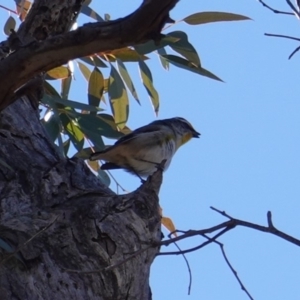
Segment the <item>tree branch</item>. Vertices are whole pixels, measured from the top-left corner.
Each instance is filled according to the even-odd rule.
[[[65,63],[72,59],[110,50],[141,43],[151,40],[159,41],[161,35],[160,33],[165,23],[170,22],[169,12],[176,4],[180,0],[144,0],[140,7],[133,13],[123,18],[107,22],[99,22],[86,24],[76,30],[63,34],[50,37],[42,41],[31,41],[10,54],[5,60],[1,61],[0,68],[0,76],[2,80],[0,90],[0,110],[2,110],[12,102],[11,98],[15,90],[29,80],[29,79],[43,71],[46,71]]]
[[[294,13],[282,11],[277,10],[273,8],[268,5],[263,1],[262,0],[258,0],[258,2],[259,2],[265,7],[270,10],[274,13],[278,14],[293,15],[294,15]]]

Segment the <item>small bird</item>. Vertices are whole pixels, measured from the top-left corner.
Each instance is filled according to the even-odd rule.
[[[118,169],[123,169],[140,177],[146,177],[153,174],[160,165],[163,160],[167,160],[166,161],[163,167],[165,171],[169,166],[173,156],[179,147],[186,143],[192,138],[199,138],[200,134],[193,127],[188,121],[180,117],[177,117],[168,119],[158,120],[141,127],[122,137],[113,145],[99,152],[95,152],[90,156],[90,160],[102,160],[107,161],[101,167],[102,170]]]

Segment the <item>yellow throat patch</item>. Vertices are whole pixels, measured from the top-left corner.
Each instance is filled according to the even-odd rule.
[[[183,135],[181,141],[181,145],[182,145],[189,141],[192,137],[192,133],[187,133]]]

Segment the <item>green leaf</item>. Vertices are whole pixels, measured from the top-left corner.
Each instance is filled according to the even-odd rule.
[[[153,84],[153,82],[152,75],[150,70],[144,61],[140,60],[139,63],[139,67],[142,80],[143,84],[146,89],[152,103],[156,115],[158,114],[159,106],[159,96]]]
[[[100,70],[96,67],[95,67],[90,76],[88,84],[88,100],[90,105],[95,106],[99,106],[100,101],[103,94],[104,88],[104,78]]]
[[[184,57],[189,61],[193,63],[197,66],[199,67],[201,66],[200,59],[196,50],[193,46],[193,45],[189,43],[187,34],[185,32],[179,31],[175,31],[167,34],[170,36],[174,38],[178,38],[179,40],[173,43],[168,44],[172,49],[180,54]]]
[[[129,108],[128,97],[126,89],[122,79],[117,71],[113,65],[111,63],[111,70],[109,80],[108,93],[109,95],[112,112],[113,113],[116,125],[121,129],[124,128],[128,119],[129,112]]]
[[[252,20],[251,19],[245,16],[237,14],[224,12],[201,12],[190,15],[182,20],[188,24],[193,25],[195,25],[204,24],[212,22],[229,21]]]
[[[42,102],[49,105],[51,107],[53,107],[53,103],[63,105],[58,108],[61,109],[68,107],[72,107],[72,108],[84,110],[92,112],[97,112],[102,111],[104,110],[100,108],[95,106],[86,104],[80,102],[64,99],[63,99],[59,96],[54,96],[44,95],[43,99],[42,97]]]
[[[95,150],[98,151],[104,149],[104,144],[102,136],[109,138],[117,139],[124,135],[123,133],[119,131],[114,122],[112,117],[108,115],[102,114],[96,116],[94,115],[78,114],[76,118],[77,123],[80,128],[88,138],[92,141],[96,148]]]
[[[82,5],[89,6],[91,4],[92,0],[84,0],[82,4]]]
[[[55,88],[46,81],[44,81],[44,89],[46,94],[52,96],[60,97],[59,93],[55,90]]]
[[[81,13],[82,13],[95,20],[99,22],[104,22],[104,19],[99,15],[92,9],[88,6],[87,5],[83,5],[81,9]]]
[[[180,57],[173,55],[163,55],[163,57],[167,59],[170,63],[178,67],[195,73],[201,75],[215,80],[222,81],[221,79],[212,73],[205,69],[204,68],[195,66],[194,64]]]
[[[179,39],[173,39],[175,38],[165,35],[164,34],[159,42],[155,42],[152,40],[149,41],[143,44],[141,44],[134,46],[135,50],[140,54],[145,55],[143,54],[147,54],[164,47],[169,45],[171,42],[175,42]]]
[[[16,25],[16,23],[15,19],[11,16],[9,16],[5,24],[3,29],[5,34],[8,36],[11,34],[11,30],[14,30]]]
[[[102,61],[104,60],[102,60],[96,55],[95,54],[92,58],[94,62],[96,65],[96,66],[104,68],[105,68],[109,67]]]
[[[167,53],[165,49],[166,48],[161,48],[156,51],[158,52],[160,61],[164,69],[169,70],[169,63],[163,56],[163,55],[167,55]]]
[[[136,101],[140,104],[136,90],[133,83],[125,66],[123,62],[119,59],[117,59],[117,62],[118,70],[122,77],[127,87]]]
[[[140,54],[135,50],[128,47],[124,47],[126,48],[122,48],[114,50],[109,51],[104,53],[100,53],[98,54],[100,57],[104,57],[104,54],[110,62],[115,62],[117,58],[124,62],[137,62],[142,59],[143,60],[147,60],[149,59],[147,56]]]
[[[121,137],[125,134],[127,134],[131,132],[131,131],[127,126],[125,127],[120,131],[116,125],[114,118],[110,115],[108,114],[100,113],[98,114],[97,115],[97,119],[98,118],[103,122],[101,126],[102,126],[103,132],[101,132],[101,135],[103,135],[109,138],[117,139]]]
[[[100,169],[98,171],[98,176],[97,176],[104,185],[109,186],[111,182],[110,178],[109,177],[106,172]]]
[[[75,156],[72,157],[75,157],[83,159],[88,159],[93,152],[91,148],[89,146],[88,148],[84,148],[80,151],[73,155]]]
[[[67,99],[69,94],[71,84],[72,80],[72,79],[71,75],[70,77],[65,78],[61,80],[61,96],[63,99]]]
[[[80,128],[87,138],[91,140],[96,148],[97,151],[104,149],[104,143],[101,135],[100,132],[102,128],[100,126],[103,124],[99,124],[99,120],[97,120],[96,116],[92,115],[87,115],[81,114],[81,115],[77,117],[77,123]]]
[[[59,134],[60,134],[60,126],[59,124],[60,120],[55,114],[51,114],[53,115],[46,121],[44,119],[41,121],[45,128],[49,136],[53,142],[57,139]]]
[[[89,81],[89,80],[91,73],[91,72],[87,66],[82,63],[78,61],[77,61],[79,68],[81,72],[87,81]]]
[[[60,119],[64,127],[65,132],[67,133],[75,148],[79,151],[83,148],[84,142],[84,135],[82,131],[76,125],[75,121],[66,114],[65,113],[61,113],[60,115]]]
[[[70,139],[68,139],[64,142],[63,143],[64,153],[66,157],[69,150],[70,144]]]
[[[88,64],[94,67],[96,66],[98,67],[107,68],[107,66],[98,56],[94,55],[94,56],[87,57],[83,57],[79,58],[79,59]]]
[[[63,66],[59,66],[51,70],[46,73],[46,79],[49,80],[53,80],[66,78],[71,76],[71,72],[68,67]]]
[[[96,161],[92,161],[88,159],[87,158],[86,162],[89,167],[95,172],[98,173],[99,167],[100,169],[99,163],[96,159]]]

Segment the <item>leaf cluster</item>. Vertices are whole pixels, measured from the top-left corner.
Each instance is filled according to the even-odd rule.
[[[99,163],[87,160],[92,152],[101,150],[106,147],[103,137],[110,139],[117,139],[131,131],[126,125],[129,118],[130,105],[128,99],[133,98],[139,105],[141,103],[136,87],[137,83],[132,80],[126,65],[131,62],[138,66],[141,82],[150,98],[154,112],[158,115],[160,103],[159,94],[155,87],[153,77],[147,61],[154,56],[158,57],[163,68],[169,70],[171,65],[215,80],[222,81],[219,77],[203,67],[196,49],[189,40],[188,35],[182,31],[168,31],[179,22],[184,22],[189,25],[201,25],[213,22],[246,20],[250,18],[237,14],[221,12],[200,12],[188,16],[170,25],[164,29],[159,42],[150,40],[146,43],[109,51],[94,54],[88,57],[82,57],[51,70],[46,73],[44,87],[45,93],[40,102],[41,120],[53,142],[58,146],[60,152],[67,156],[76,149],[74,156],[85,159],[90,168],[96,172],[106,184],[110,183],[109,176],[99,169]],[[69,96],[72,83],[74,79],[74,65],[80,71],[87,82],[87,99],[70,99]],[[105,22],[111,19],[109,14],[105,14],[103,19],[90,5],[92,1],[85,1],[81,9],[81,13],[98,22]],[[19,16],[20,22],[24,21],[32,3],[26,0],[15,0],[16,4],[15,14]],[[8,36],[17,24],[16,20],[10,15],[4,26],[4,31]]]

